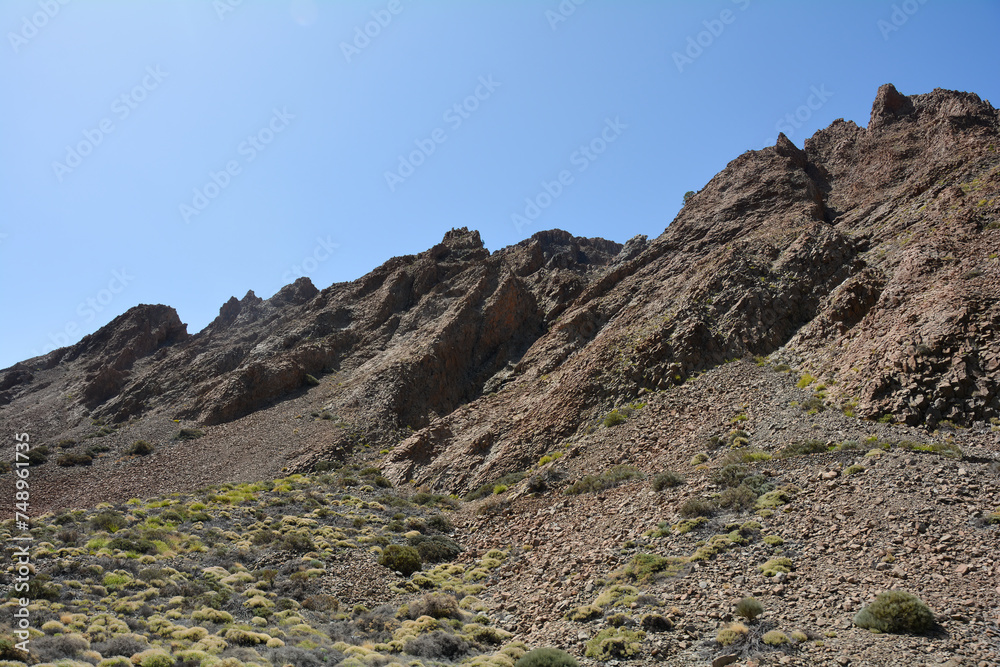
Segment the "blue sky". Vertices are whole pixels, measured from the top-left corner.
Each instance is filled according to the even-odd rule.
[[[926,93],[937,87],[971,91],[999,101],[1000,2],[772,2],[749,0],[611,2],[607,0],[492,2],[265,0],[168,1],[4,0],[0,7],[0,90],[5,91],[0,130],[0,276],[0,368],[80,339],[139,302],[173,305],[193,333],[212,321],[224,301],[251,289],[265,299],[302,273],[320,287],[357,278],[391,257],[432,247],[451,226],[477,228],[492,251],[551,227],[623,242],[636,234],[659,235],[677,214],[685,191],[698,189],[742,152],[772,144],[780,128],[797,144],[841,116],[865,126],[878,85],[892,81],[903,94]]]

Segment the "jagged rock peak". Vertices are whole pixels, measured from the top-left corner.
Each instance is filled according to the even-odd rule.
[[[445,233],[442,243],[453,249],[480,249],[484,247],[479,231],[475,230],[470,230],[465,226],[460,228],[453,228]]]
[[[913,102],[906,96],[902,94],[890,83],[885,83],[879,89],[871,113],[868,129],[873,129],[887,125],[903,116],[911,114],[914,110]]]
[[[308,277],[301,277],[292,283],[285,286],[269,299],[269,303],[282,304],[299,304],[307,302],[317,295],[319,291]]]

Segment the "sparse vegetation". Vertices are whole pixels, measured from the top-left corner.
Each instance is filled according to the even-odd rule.
[[[644,476],[642,472],[633,466],[625,465],[617,465],[599,475],[587,475],[575,482],[565,489],[566,495],[577,495],[585,493],[597,493],[618,486],[627,482]]]
[[[578,667],[578,662],[571,655],[560,649],[549,647],[544,647],[532,650],[522,655],[515,664],[515,667]]]
[[[185,427],[187,428],[181,428],[174,439],[179,441],[196,439],[201,437],[205,434],[203,430],[196,428]]]
[[[684,476],[674,471],[665,471],[654,476],[651,481],[651,487],[657,492],[683,485],[686,482]]]
[[[126,455],[145,456],[152,454],[155,450],[155,446],[144,440],[136,440],[126,451]]]
[[[740,617],[752,621],[763,613],[763,607],[759,601],[751,597],[744,597],[735,605],[734,613]]]
[[[911,593],[900,590],[891,590],[879,594],[874,602],[857,613],[854,618],[854,622],[857,626],[879,632],[903,634],[918,634],[926,632],[934,626],[935,620],[932,612],[921,600]]]

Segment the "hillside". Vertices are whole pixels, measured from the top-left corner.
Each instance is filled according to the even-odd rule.
[[[619,243],[552,230],[491,253],[474,230],[454,229],[423,254],[394,258],[358,280],[319,289],[303,278],[269,298],[230,299],[207,329],[192,335],[171,307],[141,304],[74,345],[0,371],[0,426],[32,436],[31,496],[37,567],[55,586],[35,612],[53,640],[78,635],[99,653],[109,643],[89,619],[99,613],[168,653],[203,651],[199,664],[382,664],[445,661],[506,665],[534,646],[557,645],[587,664],[614,659],[661,664],[825,664],[997,664],[1000,660],[1000,398],[1000,112],[974,94],[943,90],[905,97],[888,84],[879,89],[867,128],[839,119],[797,147],[781,134],[775,147],[743,153],[693,196],[660,236]],[[918,634],[874,634],[851,621],[881,590],[904,588],[928,603],[937,625]],[[389,544],[421,543],[420,534],[455,547],[436,569],[402,576],[375,563]],[[735,603],[746,595],[761,601],[764,614],[727,637]],[[432,594],[455,596],[433,624],[410,612]],[[282,644],[239,647],[238,632],[261,632]],[[243,602],[258,598],[284,608],[254,619]],[[94,519],[104,502],[127,540]],[[770,630],[785,632],[786,643],[762,642]],[[121,585],[109,588],[102,577],[120,571]],[[326,596],[323,610],[306,606],[308,597]],[[14,475],[7,471],[0,486],[13,495]],[[132,603],[149,607],[129,624]]]

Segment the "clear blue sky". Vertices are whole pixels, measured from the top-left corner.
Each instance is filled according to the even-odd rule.
[[[0,88],[4,95],[0,128],[0,264],[2,275],[0,368],[83,337],[138,303],[171,304],[194,333],[211,321],[224,301],[252,290],[265,299],[303,272],[320,288],[358,277],[394,255],[416,253],[436,244],[450,227],[476,227],[492,251],[551,227],[623,242],[636,234],[659,235],[677,214],[685,191],[698,189],[740,153],[773,143],[781,123],[795,144],[840,116],[865,126],[878,85],[891,81],[906,95],[939,87],[971,91],[1000,102],[1000,4],[994,1],[790,2],[747,0],[612,2],[608,0],[515,2],[256,0],[177,1],[4,0],[0,6]]]

